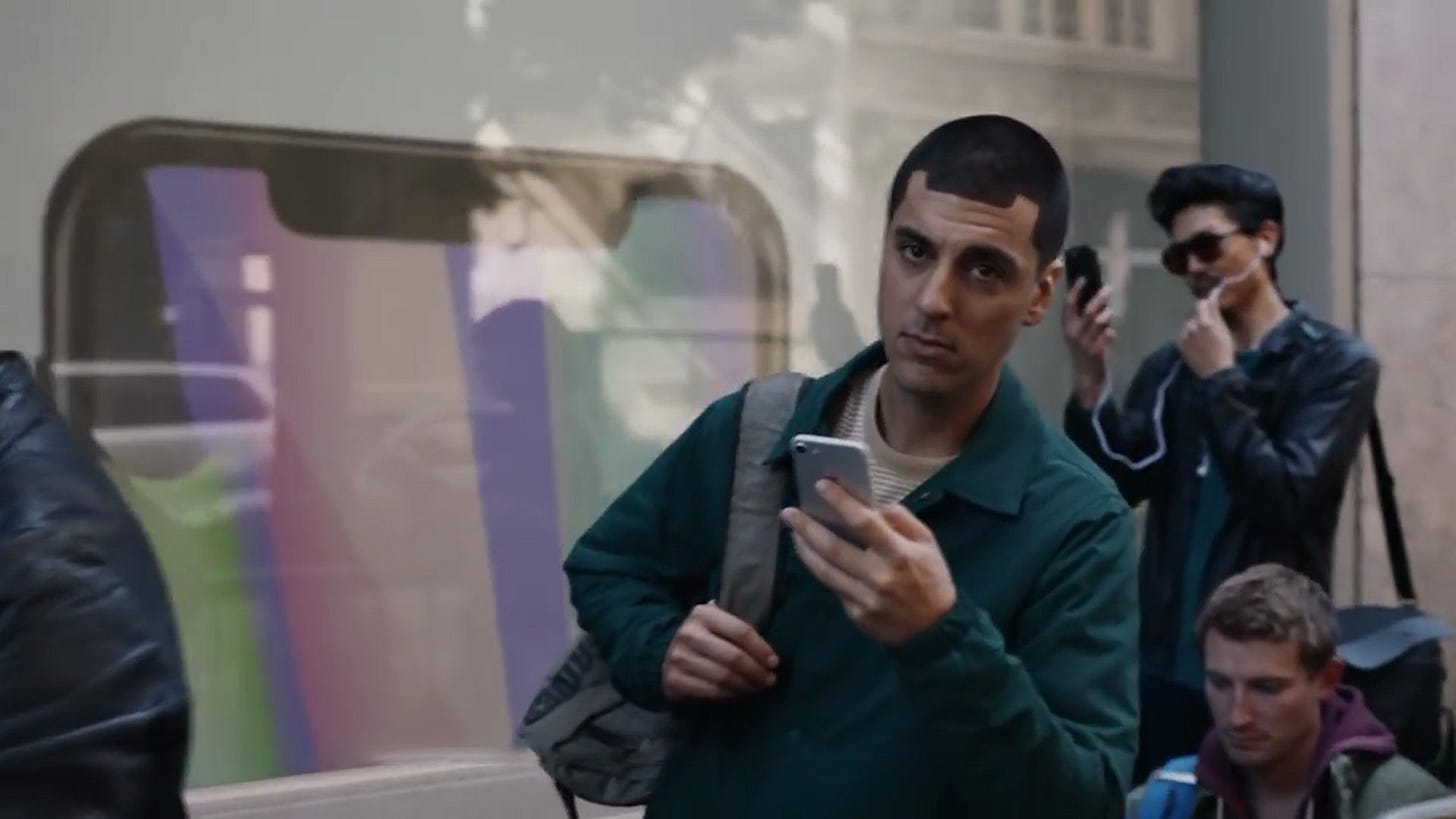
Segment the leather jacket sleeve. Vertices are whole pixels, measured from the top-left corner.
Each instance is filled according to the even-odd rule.
[[[1228,479],[1229,490],[1250,526],[1271,538],[1299,531],[1313,508],[1322,508],[1330,497],[1339,495],[1373,416],[1379,369],[1378,359],[1360,344],[1334,344],[1304,371],[1280,429],[1269,430],[1262,426],[1248,375],[1236,367],[1214,374],[1201,383],[1203,424],[1212,456]]]
[[[188,744],[188,708],[173,659],[145,632],[145,614],[93,541],[82,535],[52,530],[32,532],[0,543],[0,803],[0,817],[126,817],[168,819],[185,816],[181,792]]]
[[[173,613],[148,538],[106,475],[50,405],[22,357],[0,353],[0,817],[105,817],[175,819],[185,816],[182,793],[190,730],[190,702]]]

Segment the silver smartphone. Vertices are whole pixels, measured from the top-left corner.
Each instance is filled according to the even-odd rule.
[[[791,449],[800,507],[807,514],[847,540],[858,543],[860,538],[847,526],[837,512],[823,500],[815,489],[815,483],[822,478],[829,478],[838,482],[846,491],[867,505],[874,504],[868,450],[861,442],[817,435],[799,434],[791,440]]]

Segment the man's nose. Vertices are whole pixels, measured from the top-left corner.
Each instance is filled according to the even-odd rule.
[[[1254,711],[1249,701],[1247,694],[1236,692],[1233,697],[1230,710],[1230,724],[1234,727],[1246,727],[1254,722]]]
[[[951,289],[954,285],[953,274],[948,261],[942,261],[926,278],[917,296],[916,306],[923,315],[936,318],[945,317],[951,312]]]

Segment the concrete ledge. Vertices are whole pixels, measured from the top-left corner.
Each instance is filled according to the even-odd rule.
[[[373,767],[195,789],[186,794],[193,819],[399,819],[403,817],[428,817],[435,819],[506,817],[525,819],[558,819],[565,814],[551,784],[529,756],[514,754],[460,754],[431,760],[401,760]],[[637,819],[643,811],[582,805],[582,816],[600,819]]]

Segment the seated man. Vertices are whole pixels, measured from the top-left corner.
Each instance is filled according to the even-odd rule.
[[[1374,818],[1390,810],[1444,796],[1448,792],[1419,766],[1397,754],[1394,736],[1367,709],[1358,691],[1338,683],[1344,666],[1335,654],[1336,624],[1332,602],[1316,583],[1291,569],[1263,563],[1227,579],[1213,593],[1196,626],[1206,670],[1205,693],[1216,726],[1204,740],[1192,772],[1197,787],[1175,774],[1159,775],[1180,767],[1176,759],[1129,797],[1129,816],[1198,817],[1237,819]],[[1168,805],[1169,801],[1187,805],[1182,811]]]

